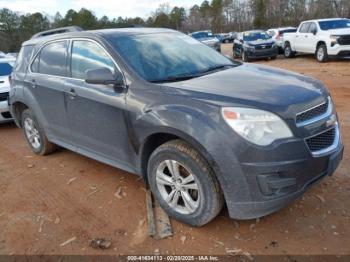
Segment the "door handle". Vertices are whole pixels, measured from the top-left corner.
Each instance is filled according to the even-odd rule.
[[[305,39],[306,38],[309,36],[305,35]]]
[[[69,99],[74,99],[76,96],[77,95],[74,89],[69,90],[71,91],[66,91],[66,94],[69,94],[67,95],[71,98]]]
[[[33,79],[32,78],[31,83],[32,88],[36,88],[36,81],[37,80]]]

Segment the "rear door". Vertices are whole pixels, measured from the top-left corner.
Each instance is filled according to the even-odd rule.
[[[56,141],[56,139],[65,143],[71,144],[72,140],[71,134],[66,114],[65,97],[65,86],[68,69],[67,68],[67,55],[68,41],[64,40],[47,43],[37,54],[29,69],[30,73],[26,75],[25,81],[33,101],[32,109],[39,121],[43,126],[50,140]]]
[[[307,43],[306,43],[308,39],[309,33],[308,31],[311,23],[310,22],[306,22],[301,24],[299,29],[295,36],[295,48],[297,52],[306,52],[307,50]]]
[[[127,129],[125,119],[125,109],[126,105],[125,100],[126,94],[125,90],[115,90],[113,86],[109,85],[103,85],[89,84],[85,82],[85,74],[86,70],[99,68],[103,67],[108,68],[112,71],[119,70],[111,57],[105,49],[97,42],[90,40],[78,39],[80,40],[72,40],[70,46],[70,78],[68,78],[66,84],[68,89],[67,98],[67,110],[69,122],[74,138],[78,147],[78,152],[88,155],[92,155],[96,159],[127,169],[129,162],[129,143]]]

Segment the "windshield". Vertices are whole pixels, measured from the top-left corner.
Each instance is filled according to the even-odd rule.
[[[193,76],[201,73],[205,71],[207,72],[212,68],[223,66],[234,66],[240,64],[232,61],[211,48],[186,35],[179,33],[160,33],[158,34],[136,35],[116,37],[111,36],[110,42],[127,63],[142,77],[146,80],[153,82],[158,82],[179,76]]]
[[[243,40],[246,41],[251,41],[262,40],[266,40],[271,38],[272,37],[265,32],[245,32],[243,35]]]
[[[321,29],[322,30],[328,30],[337,29],[346,28],[350,28],[350,20],[346,19],[338,19],[340,20],[335,20],[321,21],[320,20],[319,25]]]
[[[12,70],[12,66],[8,63],[0,63],[0,76],[7,76],[11,74]]]

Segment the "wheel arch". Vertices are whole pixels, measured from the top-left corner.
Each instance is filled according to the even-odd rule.
[[[21,101],[17,101],[12,103],[12,114],[15,122],[18,127],[22,127],[22,121],[21,116],[22,118],[22,113],[24,110],[29,109],[29,106]]]
[[[220,171],[214,159],[201,143],[196,139],[178,130],[170,128],[165,129],[161,128],[158,132],[153,132],[155,133],[150,134],[144,139],[139,151],[140,153],[140,168],[141,174],[145,181],[148,186],[147,172],[148,162],[151,155],[154,151],[157,148],[161,145],[169,141],[179,139],[183,140],[199,152],[212,169],[221,186],[220,179]]]

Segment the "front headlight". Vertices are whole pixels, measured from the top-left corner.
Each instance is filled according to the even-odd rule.
[[[341,37],[336,35],[332,35],[330,36],[331,42],[337,43],[339,38]]]
[[[236,132],[242,137],[250,142],[261,146],[265,146],[269,145],[273,142],[278,139],[293,137],[293,135],[291,131],[284,121],[281,118],[274,114],[266,111],[256,109],[235,107],[227,107],[222,109],[222,115],[227,124]]]
[[[249,51],[255,52],[253,51],[255,51],[255,47],[254,46],[246,45],[246,49]]]

